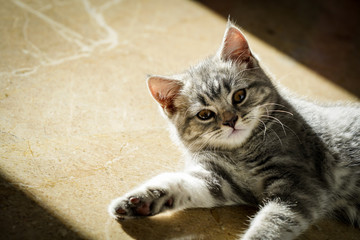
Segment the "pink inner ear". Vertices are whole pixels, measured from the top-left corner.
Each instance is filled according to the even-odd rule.
[[[248,43],[242,33],[238,29],[234,27],[230,27],[227,32],[225,38],[223,47],[222,52],[222,56],[225,60],[229,60],[230,59],[234,61],[246,61],[250,58],[251,54]]]
[[[161,106],[163,108],[169,111],[170,112],[174,112],[175,108],[173,103],[175,98],[179,92],[182,86],[180,82],[176,80],[172,80],[160,77],[150,77],[148,80],[148,86],[151,93],[154,98]]]

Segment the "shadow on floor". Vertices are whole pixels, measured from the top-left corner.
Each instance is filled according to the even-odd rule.
[[[256,209],[246,206],[236,206],[232,207],[225,207],[209,209],[191,209],[175,212],[169,215],[165,214],[161,214],[156,216],[123,221],[119,221],[123,230],[130,236],[135,239],[157,240],[174,239],[220,239],[233,240],[238,239],[239,235],[247,228],[248,222],[248,217],[253,215]]]
[[[0,175],[0,239],[7,239],[12,240],[17,239],[21,240],[26,239],[44,240],[53,239],[86,239],[72,230],[49,212],[38,204]]]
[[[212,239],[233,240],[238,239],[241,235],[248,227],[250,216],[254,216],[256,209],[248,206],[233,206],[231,207],[222,207],[210,209],[190,209],[173,213],[169,215],[165,215],[161,214],[156,216],[124,221],[120,221],[120,227],[130,236],[135,239],[144,240],[189,239]],[[360,230],[339,222],[331,220],[323,220],[309,227],[307,231],[297,238],[299,240],[307,240],[311,239],[324,240],[337,239],[358,240],[360,236]]]
[[[251,1],[245,0],[226,0],[222,1],[212,0],[197,0],[201,3],[226,18],[230,15],[231,19],[235,21],[239,26],[275,47],[289,56],[357,96],[360,98],[360,1],[354,0],[334,1],[336,0],[306,0],[298,1],[278,0],[274,1],[264,0]]]

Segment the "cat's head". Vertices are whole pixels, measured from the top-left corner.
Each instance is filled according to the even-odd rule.
[[[163,111],[173,124],[182,143],[192,152],[206,148],[229,149],[239,147],[253,134],[255,129],[262,129],[261,115],[266,115],[277,95],[271,82],[259,65],[257,60],[252,53],[244,36],[236,26],[229,21],[222,44],[216,55],[207,59],[179,75],[169,77],[155,76],[149,77],[147,81],[150,93],[161,106]]]

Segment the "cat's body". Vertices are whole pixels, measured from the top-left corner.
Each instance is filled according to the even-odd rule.
[[[360,221],[360,105],[333,105],[323,106],[289,95],[286,90],[277,89],[260,67],[258,61],[252,54],[244,37],[236,27],[229,22],[222,46],[215,56],[206,60],[182,74],[168,78],[155,76],[148,79],[148,83],[151,94],[160,105],[171,124],[175,137],[184,150],[187,164],[183,172],[162,174],[152,179],[133,191],[113,201],[109,207],[110,214],[119,219],[153,215],[168,209],[179,209],[199,207],[209,207],[240,204],[262,205],[242,239],[293,239],[318,219],[329,216],[339,216],[359,227]]]

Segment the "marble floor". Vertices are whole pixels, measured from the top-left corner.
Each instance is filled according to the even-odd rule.
[[[106,210],[110,201],[151,177],[165,171],[176,171],[182,168],[181,155],[175,144],[170,143],[165,123],[146,88],[145,79],[147,74],[169,74],[177,72],[215,52],[221,42],[226,23],[225,8],[237,1],[225,1],[228,5],[218,6],[211,1],[161,0],[63,0],[2,0],[0,11],[0,239],[233,239],[246,227],[248,217],[254,213],[255,209],[242,206],[210,209],[197,209],[124,222],[120,224],[109,217]],[[357,101],[359,96],[359,52],[350,52],[359,49],[359,30],[355,39],[344,37],[340,39],[346,46],[346,51],[339,53],[339,57],[349,59],[356,74],[350,74],[348,68],[341,63],[337,73],[332,65],[327,65],[326,47],[335,47],[329,43],[307,61],[297,47],[308,50],[319,45],[312,45],[312,35],[307,36],[305,45],[291,37],[287,38],[282,25],[263,30],[274,36],[277,32],[287,41],[281,42],[261,36],[261,24],[252,24],[245,23],[244,28],[253,49],[280,82],[297,93],[319,100],[336,100]],[[324,221],[313,226],[299,239],[360,239],[360,231],[333,221]],[[316,26],[327,25],[323,18],[318,25],[307,25],[301,28],[312,26],[311,31],[319,40]],[[232,13],[241,27],[241,14]],[[342,85],[340,79],[346,79],[346,84]],[[327,67],[332,74],[324,73]]]

